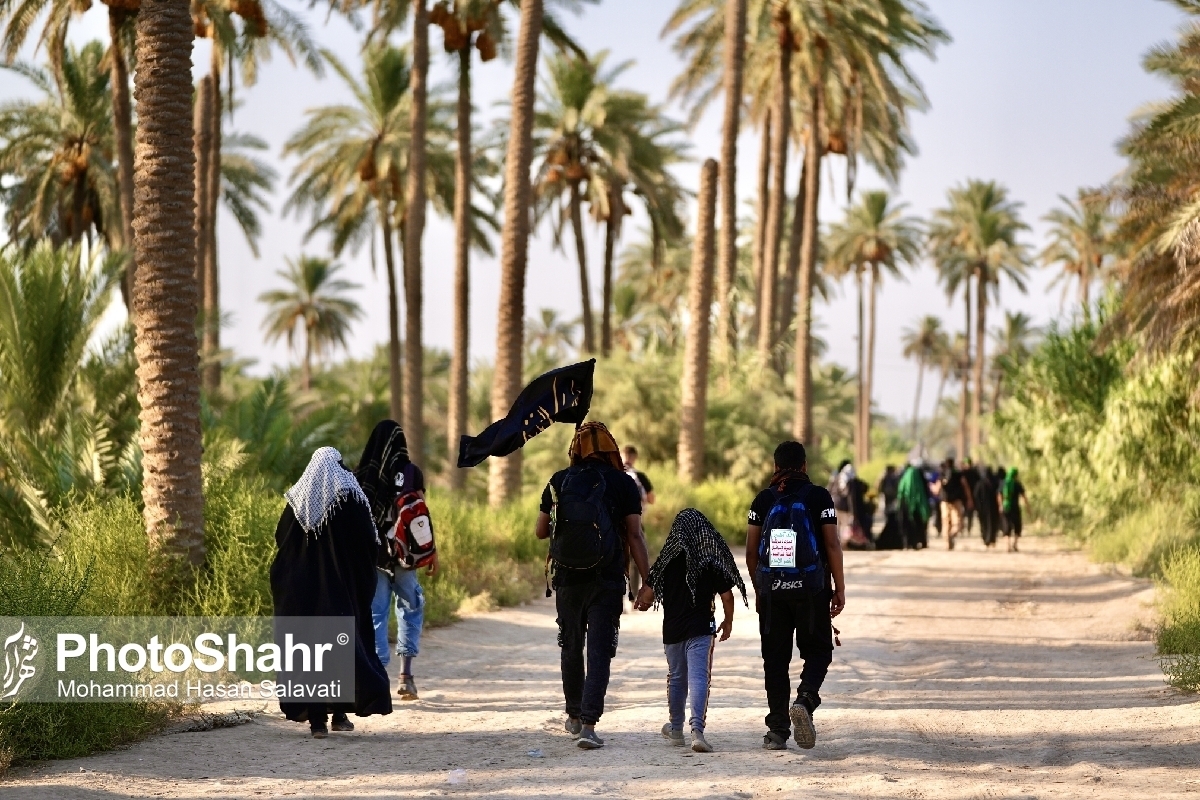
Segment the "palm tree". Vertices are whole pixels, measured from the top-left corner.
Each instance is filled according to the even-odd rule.
[[[48,512],[59,507],[76,492],[127,487],[122,480],[136,423],[112,419],[113,404],[95,390],[98,373],[126,384],[119,392],[127,401],[135,378],[125,365],[88,363],[104,361],[107,342],[90,357],[88,347],[109,304],[113,287],[119,283],[124,255],[94,251],[85,258],[83,246],[55,246],[45,238],[28,248],[7,248],[0,255],[0,475],[0,518],[4,523],[0,541],[41,539],[48,544],[54,528]]]
[[[923,233],[919,220],[904,216],[905,205],[894,203],[886,191],[863,192],[858,203],[848,209],[844,221],[832,226],[828,235],[826,269],[835,274],[855,273],[859,294],[859,431],[857,460],[862,464],[870,459],[871,412],[876,331],[876,304],[880,283],[885,272],[900,278],[902,265],[915,265],[921,253]],[[865,274],[869,282],[868,305],[866,335],[864,339],[862,278]]]
[[[455,0],[452,6],[445,2],[437,3],[430,12],[430,22],[442,27],[446,52],[458,52],[458,72],[454,221],[455,228],[454,339],[450,377],[447,441],[451,451],[467,430],[469,395],[469,332],[470,254],[472,162],[472,81],[471,77],[472,47],[477,48],[484,63],[496,56],[496,43],[503,37],[503,27],[498,5],[488,0]],[[451,489],[461,489],[465,482],[465,472],[456,468],[451,460],[449,475]]]
[[[1120,303],[1112,323],[1123,330],[1138,333],[1139,339],[1153,355],[1171,353],[1192,345],[1200,336],[1200,315],[1195,314],[1200,291],[1200,272],[1193,267],[1200,252],[1200,203],[1197,198],[1195,177],[1200,171],[1200,139],[1197,135],[1198,76],[1194,54],[1200,43],[1200,31],[1195,24],[1200,8],[1183,3],[1177,4],[1191,19],[1191,24],[1183,27],[1176,41],[1157,45],[1144,56],[1143,67],[1149,72],[1168,81],[1176,92],[1169,100],[1152,105],[1136,117],[1128,135],[1120,143],[1120,151],[1130,160],[1119,184],[1110,190],[1123,209],[1117,228],[1116,243],[1120,245],[1122,290]]]
[[[644,201],[656,236],[668,239],[677,238],[683,229],[677,210],[685,194],[667,168],[682,159],[684,146],[668,139],[680,129],[642,94],[613,88],[612,84],[629,62],[604,71],[605,52],[590,60],[578,54],[550,56],[546,61],[547,76],[540,109],[535,118],[535,146],[541,158],[535,181],[535,194],[539,215],[553,212],[556,241],[561,241],[563,226],[571,224],[580,274],[584,351],[594,352],[596,347],[582,216],[583,203],[589,203],[594,217],[606,224],[602,352],[611,349],[611,311],[612,275],[615,247],[627,206],[625,191],[631,190]]]
[[[197,130],[197,140],[203,142],[207,152],[197,154],[197,184],[197,196],[206,202],[199,207],[197,228],[203,235],[197,242],[203,331],[204,383],[208,391],[216,391],[220,382],[220,312],[218,226],[218,206],[222,198],[224,136],[221,118],[227,109],[232,114],[235,77],[240,73],[246,85],[254,85],[261,62],[268,60],[274,50],[281,50],[293,64],[303,62],[316,76],[321,74],[323,66],[318,49],[302,19],[274,0],[239,0],[231,4],[224,0],[199,0],[191,4],[193,24],[199,37],[211,39],[209,89],[204,95],[209,107],[198,110],[197,121],[203,121],[206,131]],[[223,97],[222,79],[227,79],[229,97]]]
[[[10,68],[28,78],[45,97],[38,101],[11,101],[0,106],[0,173],[9,179],[3,192],[9,239],[28,244],[43,237],[74,242],[97,235],[112,248],[122,245],[119,202],[113,167],[113,137],[108,74],[102,69],[104,46],[93,41],[80,49],[66,48],[57,69],[52,72],[26,63]]]
[[[197,294],[195,277],[194,184],[190,108],[193,23],[186,5],[166,0],[144,0],[137,16],[136,84],[138,160],[135,181],[133,229],[140,277],[134,284],[134,313],[141,427],[139,442],[142,450],[144,518],[151,541],[162,551],[197,565],[205,560],[201,456],[199,355],[196,333]]]
[[[777,322],[776,304],[779,274],[779,267],[787,194],[785,186],[789,149],[791,144],[792,98],[792,56],[795,46],[792,28],[792,18],[788,2],[773,3],[772,20],[776,30],[778,61],[774,81],[777,93],[773,116],[778,128],[772,131],[774,151],[771,156],[773,165],[772,191],[767,211],[764,252],[760,282],[760,325],[757,342],[758,352],[765,363],[776,346]]]
[[[494,420],[505,415],[522,387],[523,334],[525,286],[532,192],[529,183],[533,154],[532,134],[535,109],[535,86],[539,45],[543,24],[543,0],[521,0],[520,26],[515,54],[516,58],[505,162],[504,199],[504,226],[501,242],[501,270],[495,363],[491,396],[491,415]],[[517,493],[520,483],[520,457],[515,454],[504,459],[493,459],[489,475],[489,503],[494,506],[501,505]]]
[[[988,296],[997,296],[1002,277],[1010,281],[1021,291],[1025,290],[1024,279],[1029,260],[1026,246],[1016,237],[1028,228],[1019,215],[1020,204],[1009,200],[1007,189],[992,181],[972,180],[949,191],[947,206],[934,212],[929,235],[930,252],[949,298],[962,291],[966,307],[967,333],[970,338],[971,299],[971,279],[975,281],[975,316],[973,374],[974,393],[964,386],[964,395],[971,393],[971,426],[968,446],[976,449],[981,442],[981,395],[986,362],[985,345]]]
[[[716,201],[718,177],[718,164],[710,158],[702,165],[696,235],[694,243],[689,293],[689,325],[683,365],[680,431],[677,452],[678,470],[681,480],[691,483],[701,482],[704,474],[704,429],[707,412],[707,394],[714,260]]]
[[[1099,192],[1080,189],[1075,200],[1059,195],[1063,207],[1052,210],[1042,219],[1050,225],[1050,242],[1039,256],[1045,266],[1060,265],[1060,272],[1052,284],[1062,283],[1064,302],[1071,279],[1077,281],[1079,302],[1085,315],[1090,315],[1090,289],[1096,279],[1103,276],[1114,254],[1113,221],[1109,213],[1109,199]]]
[[[404,419],[403,408],[399,322],[399,298],[393,239],[398,206],[403,206],[402,189],[407,156],[411,146],[410,71],[407,57],[403,50],[381,45],[365,52],[361,82],[329,52],[324,56],[351,92],[355,103],[309,109],[307,124],[288,140],[283,153],[301,157],[290,179],[298,184],[283,209],[312,214],[311,233],[324,228],[333,232],[333,254],[338,255],[348,246],[355,247],[374,236],[370,228],[378,224],[388,283],[389,323],[389,367],[392,419]]]
[[[743,100],[743,75],[747,18],[747,0],[730,0],[726,4],[724,47],[723,60],[725,108],[723,117],[720,168],[721,221],[720,225],[719,262],[717,273],[717,296],[719,308],[718,339],[720,345],[732,351],[736,329],[734,325],[735,314],[732,299],[737,270],[737,231],[738,227],[736,197],[737,138],[740,131],[740,113]]]
[[[574,332],[577,324],[563,319],[558,311],[550,308],[541,308],[537,317],[529,320],[526,327],[527,347],[535,354],[556,365],[569,356],[570,352],[574,347]]]
[[[110,45],[108,55],[110,74],[108,88],[111,93],[110,110],[114,140],[119,217],[111,216],[112,242],[130,251],[121,293],[128,308],[132,309],[133,276],[136,268],[133,257],[133,199],[134,165],[132,115],[127,53],[132,51],[132,31],[129,23],[136,14],[141,0],[106,0]],[[58,72],[68,49],[66,45],[68,27],[74,17],[85,12],[91,4],[73,0],[0,0],[0,17],[9,19],[1,38],[5,62],[12,64],[35,24],[40,20],[43,26],[38,45],[45,44],[53,70]]]
[[[278,175],[270,165],[253,154],[268,150],[267,142],[255,135],[237,132],[231,132],[223,136],[221,160],[221,194],[219,199],[242,233],[251,252],[256,258],[260,255],[259,244],[262,234],[261,212],[270,212],[271,208],[267,196],[273,193]]]
[[[993,412],[998,409],[1002,394],[1004,377],[1013,374],[1029,359],[1041,329],[1033,325],[1031,317],[1023,312],[1005,312],[1004,324],[991,332],[996,348],[992,361],[993,386],[991,408]]]
[[[423,461],[425,455],[423,315],[423,271],[422,240],[425,227],[426,205],[428,73],[429,67],[428,14],[425,0],[410,0],[412,6],[413,26],[410,121],[411,141],[405,198],[404,250],[405,324],[404,426],[410,451]]]
[[[473,223],[471,214],[472,166],[472,80],[471,75],[472,49],[478,49],[481,61],[487,63],[496,57],[498,48],[507,45],[507,26],[501,11],[501,4],[492,0],[441,0],[430,9],[429,22],[443,29],[445,50],[458,56],[458,78],[456,170],[454,221],[456,231],[454,344],[450,374],[448,431],[447,440],[452,447],[466,431],[469,396],[469,303],[470,287],[469,252],[472,242]],[[561,48],[578,48],[553,18],[548,16],[543,19],[544,35]],[[449,478],[452,489],[462,488],[466,473],[450,465]],[[507,0],[519,9],[518,0]]]
[[[336,277],[344,267],[331,260],[301,255],[296,261],[286,259],[287,269],[275,273],[287,282],[289,288],[264,292],[258,299],[269,307],[263,325],[270,343],[285,337],[290,350],[293,346],[296,327],[303,327],[305,338],[301,376],[301,389],[307,391],[311,386],[313,356],[321,357],[335,346],[345,348],[351,322],[362,317],[362,308],[345,294],[362,287]]]
[[[900,154],[906,147],[906,120],[908,107],[922,108],[926,101],[920,84],[905,65],[905,56],[911,49],[931,57],[937,44],[950,38],[920,3],[909,0],[863,0],[832,5],[801,0],[786,0],[794,7],[790,21],[798,44],[802,78],[807,90],[808,128],[806,138],[803,199],[797,197],[797,212],[803,211],[803,230],[797,282],[799,296],[796,329],[796,406],[793,425],[796,438],[812,443],[811,357],[811,319],[812,289],[818,250],[819,175],[822,157],[826,152],[843,153],[847,156],[847,189],[852,193],[859,150],[884,175],[898,175]]]
[[[660,263],[665,246],[679,241],[684,235],[681,207],[687,194],[669,168],[686,160],[687,143],[670,138],[681,129],[677,124],[663,115],[660,107],[648,106],[644,95],[628,92],[609,94],[613,108],[608,113],[621,135],[612,138],[605,167],[594,175],[596,185],[591,210],[593,217],[605,225],[601,330],[601,352],[606,356],[611,353],[613,336],[612,323],[615,253],[625,216],[631,212],[631,201],[625,197],[627,190],[643,205],[650,222],[653,262]]]
[[[947,336],[942,328],[940,319],[930,314],[920,318],[915,327],[907,328],[903,331],[901,341],[903,349],[902,353],[905,358],[916,361],[918,368],[918,377],[914,404],[911,434],[913,440],[917,441],[921,398],[924,374],[927,367],[937,365],[943,354],[943,350],[948,346]],[[946,376],[943,371],[943,383]],[[939,388],[939,403],[941,391]]]

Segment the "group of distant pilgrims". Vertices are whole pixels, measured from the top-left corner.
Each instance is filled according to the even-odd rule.
[[[1017,552],[1023,529],[1022,502],[1029,511],[1029,501],[1017,468],[974,464],[969,458],[960,468],[951,457],[936,466],[915,458],[901,471],[891,464],[887,466],[873,493],[867,483],[859,478],[850,460],[842,461],[832,475],[828,487],[838,509],[840,538],[845,549],[922,549],[928,547],[930,529],[953,550],[959,535],[972,533],[977,521],[984,546],[994,549],[1000,537],[1006,538],[1008,552]],[[883,525],[877,535],[873,533],[881,509]]]

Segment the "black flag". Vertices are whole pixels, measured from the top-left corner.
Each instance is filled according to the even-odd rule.
[[[556,422],[581,424],[589,411],[593,390],[595,358],[587,361],[559,368],[541,375],[524,388],[505,417],[493,423],[476,437],[461,436],[457,466],[463,468],[476,466],[491,456],[507,456]]]

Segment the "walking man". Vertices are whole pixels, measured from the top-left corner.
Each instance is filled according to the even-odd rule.
[[[594,730],[603,713],[611,662],[617,650],[623,596],[626,586],[626,551],[634,562],[643,584],[636,605],[644,610],[653,602],[654,592],[646,583],[649,567],[647,551],[641,524],[641,494],[633,479],[626,474],[615,438],[601,422],[589,422],[579,426],[569,450],[570,466],[554,474],[543,492],[535,533],[539,539],[550,539],[550,561],[555,589],[567,731],[576,737],[580,749],[599,749],[604,743]]]
[[[748,514],[746,566],[755,584],[768,711],[763,749],[787,750],[787,739],[793,728],[796,744],[807,750],[815,746],[816,734],[812,716],[821,702],[819,693],[832,660],[833,648],[832,621],[846,606],[842,553],[838,537],[837,514],[830,491],[813,484],[808,477],[805,448],[797,441],[782,442],[774,452],[774,473],[769,486],[757,495]],[[793,702],[790,669],[794,641],[803,661],[799,686]]]
[[[953,550],[957,536],[962,532],[966,512],[974,509],[972,494],[964,473],[956,468],[953,458],[948,458],[942,467],[943,484],[941,494],[941,515],[947,539],[948,549]]]
[[[635,446],[627,444],[623,449],[623,461],[625,473],[633,479],[638,489],[643,506],[654,504],[656,500],[653,486],[648,476],[643,472],[637,470],[638,451]],[[637,569],[636,563],[627,550],[626,554],[627,570],[627,592],[628,600],[633,604],[642,585],[641,579]]]

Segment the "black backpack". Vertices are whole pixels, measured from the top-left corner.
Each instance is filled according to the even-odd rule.
[[[570,467],[566,472],[553,507],[551,537],[549,551],[556,570],[587,571],[598,571],[612,561],[617,551],[618,539],[611,512],[605,496],[607,484],[601,469],[587,463]]]
[[[758,552],[759,562],[757,581],[760,590],[801,591],[810,596],[818,594],[825,589],[827,566],[802,491],[783,495],[776,493],[776,499],[762,526]]]

